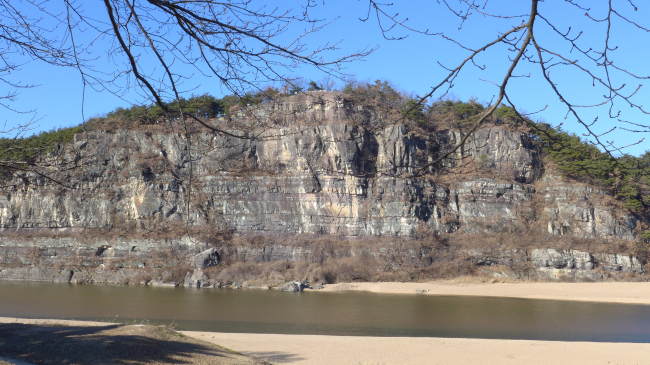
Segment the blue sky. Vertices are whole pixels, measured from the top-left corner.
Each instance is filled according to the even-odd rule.
[[[421,95],[425,94],[449,73],[437,63],[454,68],[469,52],[439,36],[427,36],[397,29],[391,35],[409,37],[399,41],[390,41],[383,38],[373,13],[367,22],[359,21],[368,14],[368,3],[363,0],[317,0],[318,7],[311,9],[311,16],[335,21],[306,40],[311,49],[328,42],[341,41],[340,49],[330,56],[347,54],[366,47],[379,47],[365,60],[347,64],[345,72],[361,80],[389,80],[402,90]],[[37,109],[39,119],[33,131],[76,125],[82,122],[82,86],[78,70],[50,67],[34,61],[24,66],[18,77],[24,83],[41,85],[36,88],[23,90],[12,107],[23,110]],[[409,18],[407,25],[421,30],[440,31],[470,48],[480,47],[527,18],[496,19],[474,14],[459,28],[461,20],[453,15],[441,1],[396,0],[388,10],[391,14],[399,13],[398,20]],[[581,135],[585,131],[567,111],[542,76],[539,66],[522,61],[514,73],[518,76],[531,76],[514,78],[508,84],[508,94],[519,109],[530,112],[547,108],[533,116]],[[477,64],[486,66],[484,71],[472,65],[466,67],[455,81],[451,93],[460,100],[476,99],[487,104],[499,91],[491,82],[501,82],[509,65],[507,47],[501,44],[477,57]],[[548,0],[540,4],[540,13],[564,32],[572,25],[572,34],[583,31],[578,43],[588,48],[602,49],[607,24],[588,21],[584,11],[559,0]],[[610,40],[618,49],[610,52],[615,62],[627,69],[646,76],[650,71],[646,65],[650,54],[650,35],[616,18],[613,22]],[[593,104],[601,102],[605,89],[593,86],[589,78],[569,68],[555,67],[550,74],[568,100],[577,104]],[[119,106],[125,107],[140,100],[136,94],[130,93],[122,100],[107,92],[99,93],[87,89],[83,106],[86,118],[105,113]],[[565,42],[545,25],[537,23],[536,37],[543,46],[577,59],[579,63],[602,75],[602,68],[592,66]],[[608,116],[608,106],[579,109],[584,121],[590,123],[598,116],[598,122],[592,127],[596,133],[602,133],[616,126],[627,126]],[[224,92],[216,80],[198,75],[188,68],[185,72],[193,76],[183,85],[196,94],[209,93],[220,97]],[[515,15],[528,13],[529,2],[513,0],[509,1],[489,1],[484,9],[493,13]],[[638,11],[634,11],[627,0],[613,1],[620,13],[641,24],[649,25],[650,6],[638,2]],[[613,112],[622,111],[620,118],[649,126],[650,116],[635,111],[619,99]],[[619,146],[636,142],[647,135],[616,130],[602,138],[613,141]],[[612,74],[616,84],[625,83],[630,92],[648,80],[636,80],[619,73]],[[25,122],[29,116],[19,115],[0,109],[0,120],[8,125]],[[320,81],[325,75],[309,67],[286,72]],[[605,16],[604,1],[581,1],[595,8],[588,12],[596,18]],[[650,85],[644,85],[633,99],[640,105],[650,98]],[[630,148],[624,151],[637,156],[650,148],[650,139]],[[277,4],[298,11],[305,1],[287,0]],[[91,3],[86,6],[87,13],[99,17],[104,16],[103,9]],[[110,67],[101,52],[96,52],[102,67]],[[297,25],[291,32],[301,32],[305,26]],[[460,9],[458,2],[449,1],[450,5]]]

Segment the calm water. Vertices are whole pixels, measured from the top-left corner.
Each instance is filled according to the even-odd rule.
[[[176,323],[176,329],[229,332],[387,336],[417,336],[619,342],[650,342],[650,306],[476,297],[470,297],[310,292],[294,293],[259,290],[169,288],[0,282],[0,316],[36,318],[92,319],[140,322],[146,320],[153,324]]]

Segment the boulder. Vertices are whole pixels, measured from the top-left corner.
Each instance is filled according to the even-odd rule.
[[[201,270],[196,270],[193,272],[189,272],[187,273],[184,281],[184,285],[187,286],[200,288],[201,287],[205,287],[209,285],[209,279],[207,275]]]
[[[196,255],[192,259],[192,266],[197,270],[204,270],[208,268],[216,266],[220,260],[220,256],[214,247],[204,251]]]
[[[302,291],[306,288],[310,288],[310,287],[307,282],[293,281],[284,285],[281,289],[281,291]]]

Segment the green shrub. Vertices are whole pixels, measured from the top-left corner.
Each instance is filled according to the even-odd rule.
[[[7,139],[7,138],[0,139],[0,160],[11,161],[17,164],[31,162],[42,153],[46,152],[50,152],[54,150],[58,144],[73,141],[74,134],[83,132],[83,126],[77,126],[68,128],[54,129],[48,132],[44,131],[26,138]]]

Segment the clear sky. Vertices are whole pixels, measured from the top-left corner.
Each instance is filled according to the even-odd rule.
[[[341,41],[339,55],[348,54],[368,46],[379,48],[364,60],[348,64],[345,71],[359,80],[389,80],[401,90],[424,96],[449,73],[443,67],[456,67],[470,52],[439,36],[428,36],[398,29],[389,34],[409,37],[398,41],[384,39],[373,11],[368,21],[360,21],[368,15],[368,2],[364,0],[318,0],[310,12],[312,17],[334,21],[306,40],[311,49],[325,43]],[[82,122],[82,85],[78,71],[71,68],[57,68],[34,61],[25,65],[19,75],[13,75],[15,80],[40,86],[22,91],[17,101],[10,105],[16,109],[25,110],[37,109],[39,119],[34,131],[77,125]],[[470,48],[479,48],[528,17],[504,19],[474,14],[465,21],[460,30],[461,20],[450,12],[443,1],[395,0],[394,6],[386,8],[391,14],[399,13],[398,20],[410,19],[405,23],[416,29],[440,32]],[[545,109],[532,117],[556,125],[563,123],[562,128],[581,135],[586,130],[576,122],[544,79],[539,66],[524,61],[515,69],[515,77],[509,83],[508,94],[519,109],[530,112]],[[484,71],[470,63],[455,80],[451,93],[460,100],[472,98],[487,104],[499,91],[492,82],[500,83],[509,65],[509,57],[513,56],[503,43],[477,57],[477,65],[486,67]],[[586,11],[559,0],[548,0],[540,3],[540,13],[565,33],[570,25],[574,36],[583,31],[578,44],[587,48],[603,50],[607,27],[607,22],[595,23],[584,16],[587,12],[595,18],[604,18],[606,1],[577,1],[593,8]],[[610,38],[611,48],[618,47],[609,54],[619,66],[643,76],[650,74],[647,64],[650,54],[650,33],[635,27],[614,16]],[[550,74],[569,102],[580,104],[596,104],[603,101],[604,88],[592,85],[592,80],[572,67],[555,66]],[[623,110],[619,118],[609,118],[608,106],[578,109],[584,121],[590,123],[598,116],[598,121],[593,127],[598,134],[616,127],[635,128],[617,121],[621,119],[650,126],[650,116],[634,110],[619,97],[613,111]],[[603,67],[598,67],[574,50],[538,18],[536,31],[538,42],[544,47],[574,58],[600,76],[604,75]],[[84,112],[86,118],[108,112],[119,106],[126,107],[140,99],[133,92],[122,100],[107,92],[99,93],[86,89]],[[649,81],[632,78],[620,72],[611,72],[615,86],[626,85],[622,92],[627,95],[643,84],[632,100],[641,105],[650,98]],[[614,0],[614,7],[623,15],[643,26],[650,27],[650,3],[636,1],[636,12],[627,0]],[[183,85],[194,94],[209,93],[219,97],[224,93],[217,81],[203,76],[187,68],[186,72],[193,76]],[[518,15],[529,13],[529,2],[520,0],[502,1],[487,1],[484,11],[502,15]],[[601,138],[621,146],[639,141],[650,133],[633,133],[617,130]],[[0,108],[0,120],[9,126],[26,121],[29,116],[16,114]],[[308,67],[286,72],[318,81],[326,75]],[[100,3],[89,2],[84,7],[88,13],[100,18],[106,16]],[[305,0],[284,0],[280,2],[265,2],[299,11]],[[626,150],[628,154],[638,155],[650,149],[650,138]],[[447,2],[457,10],[463,9],[457,0]],[[106,55],[97,52],[98,62],[105,62]],[[299,33],[306,27],[299,25],[290,30]]]

